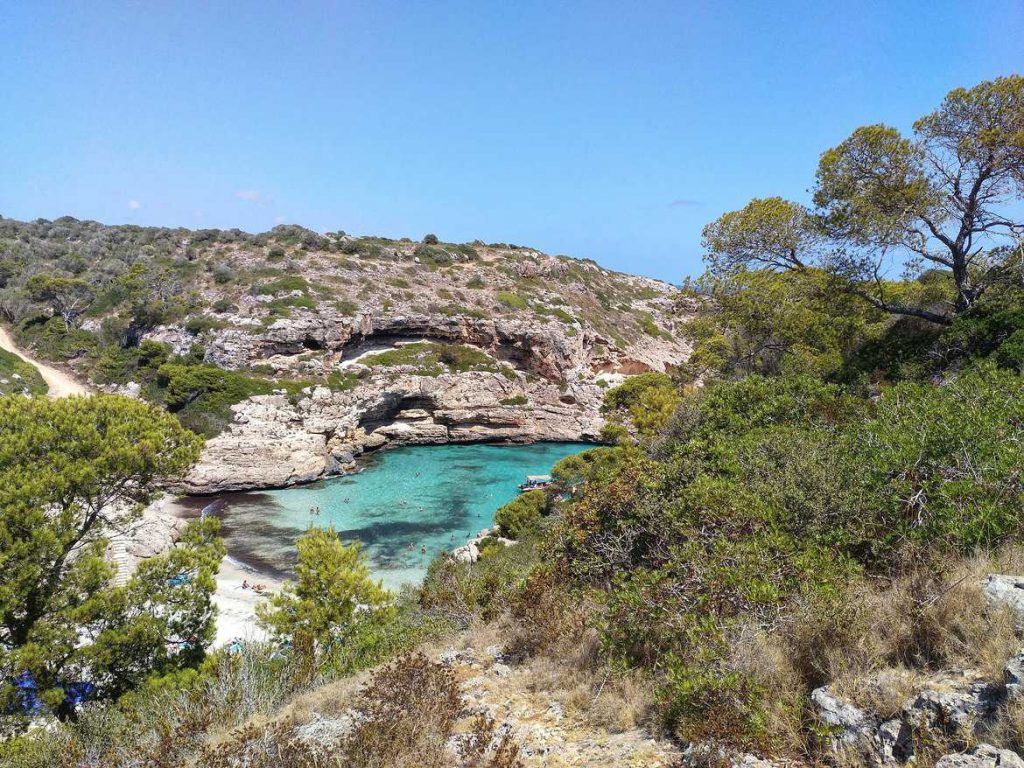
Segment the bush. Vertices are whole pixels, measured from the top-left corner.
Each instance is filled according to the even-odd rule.
[[[616,421],[627,421],[643,434],[652,434],[664,427],[675,411],[681,401],[679,389],[669,376],[662,373],[650,372],[628,378],[624,383],[607,391],[602,404],[602,412],[609,415]]]
[[[439,241],[437,236],[434,234],[426,234],[423,239],[422,242],[427,245],[437,245]]]
[[[208,331],[218,329],[224,327],[224,322],[208,315],[197,315],[188,319],[185,324],[185,330],[192,335],[199,335]]]
[[[496,294],[498,302],[509,308],[519,310],[525,310],[529,308],[528,302],[523,298],[513,293],[505,291],[501,291]]]
[[[858,432],[858,462],[875,492],[875,511],[865,544],[872,541],[879,550],[896,547],[899,541],[908,541],[924,547],[965,553],[979,547],[991,548],[1022,533],[1021,505],[1024,500],[1024,481],[1018,469],[1024,464],[1024,377],[986,364],[960,374],[944,386],[908,381],[885,392],[877,404],[877,413]]]
[[[540,525],[542,516],[547,512],[549,505],[547,494],[542,490],[533,490],[521,494],[516,498],[499,509],[495,515],[495,521],[504,536],[514,539],[519,539],[538,530]]]
[[[306,279],[300,276],[283,276],[272,282],[255,286],[253,292],[259,295],[275,295],[273,294],[296,291],[308,292],[310,288]]]
[[[419,259],[421,263],[436,265],[446,265],[453,261],[451,253],[445,249],[437,246],[427,245],[420,245],[414,251],[414,256]]]
[[[21,359],[5,350],[0,349],[0,396],[14,393],[45,394],[48,388],[38,371],[34,366],[21,360]]]
[[[474,563],[460,563],[446,556],[437,557],[430,565],[419,594],[420,604],[425,611],[438,616],[455,627],[464,629],[477,620],[491,621],[509,611],[517,599],[529,575],[539,562],[538,542],[532,538],[527,538],[512,546],[491,549],[486,556]]]
[[[472,346],[431,342],[418,342],[364,357],[361,362],[368,366],[404,366],[415,367],[417,375],[437,376],[447,372],[465,372],[473,370],[499,371],[496,361],[485,352]]]
[[[17,331],[18,340],[31,347],[43,358],[52,360],[67,361],[96,354],[100,343],[94,334],[74,327],[67,327],[59,316],[46,319],[38,319],[26,322]]]
[[[234,270],[228,264],[219,263],[213,266],[212,271],[214,279],[217,284],[226,284],[235,278]]]

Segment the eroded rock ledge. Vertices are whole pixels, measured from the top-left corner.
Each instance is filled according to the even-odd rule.
[[[230,369],[263,365],[288,374],[324,374],[336,370],[359,375],[355,383],[340,392],[320,385],[307,389],[299,399],[280,393],[253,397],[233,407],[235,419],[227,431],[208,442],[201,458],[184,482],[183,491],[194,494],[289,486],[353,470],[359,454],[389,446],[444,443],[566,441],[596,439],[605,422],[599,413],[605,387],[617,377],[682,363],[690,351],[686,341],[652,337],[621,350],[610,340],[583,328],[569,329],[564,324],[419,315],[338,317],[317,313],[297,313],[256,334],[224,329],[205,339],[208,361]],[[494,361],[490,369],[428,375],[402,368],[371,368],[352,362],[365,349],[418,341],[471,345],[484,352]]]
[[[432,377],[401,375],[387,382],[376,376],[352,390],[340,392],[317,386],[295,404],[284,394],[256,396],[234,407],[235,420],[228,431],[208,442],[201,459],[185,480],[184,490],[195,495],[235,490],[286,486],[351,471],[359,454],[386,446],[503,441],[575,440],[596,438],[603,424],[599,411],[602,390],[594,384],[562,388],[547,381],[529,383],[521,378],[511,380],[499,373],[469,372]],[[520,402],[524,404],[502,405],[501,400]]]

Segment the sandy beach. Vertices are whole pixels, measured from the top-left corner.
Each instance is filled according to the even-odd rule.
[[[266,639],[267,635],[256,624],[256,606],[267,599],[268,594],[279,589],[282,583],[280,579],[260,571],[236,559],[230,553],[222,559],[216,578],[216,590],[212,599],[217,608],[216,631],[213,647],[222,647],[237,639],[242,641]],[[182,520],[195,519],[199,510],[209,502],[205,500],[166,496],[162,501],[160,509]],[[262,595],[250,586],[260,583],[265,588]]]
[[[237,639],[242,641],[263,640],[267,638],[266,633],[257,626],[255,616],[256,606],[266,600],[267,592],[279,590],[281,581],[250,569],[228,555],[222,561],[216,579],[217,587],[213,599],[214,603],[217,607],[216,632],[214,647],[222,647]],[[246,581],[250,584],[262,584],[266,590],[261,594],[250,588],[242,587]]]

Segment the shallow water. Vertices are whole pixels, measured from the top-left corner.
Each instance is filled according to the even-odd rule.
[[[518,495],[517,487],[528,474],[544,474],[560,459],[593,446],[581,443],[540,443],[529,445],[458,445],[406,447],[378,453],[363,472],[288,489],[223,495],[207,506],[208,510],[221,517],[228,551],[240,561],[282,576],[294,565],[294,541],[310,525],[326,526],[332,524],[344,539],[362,541],[376,576],[392,587],[421,580],[431,559],[442,551],[453,549],[492,523],[495,510]]]

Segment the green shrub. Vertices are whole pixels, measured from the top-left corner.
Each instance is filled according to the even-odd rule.
[[[491,620],[509,611],[518,599],[529,575],[540,562],[536,539],[528,538],[510,547],[491,548],[486,556],[475,563],[459,563],[446,556],[439,557],[432,561],[419,593],[420,604],[428,613],[441,617],[455,627],[465,628],[478,619]]]
[[[421,263],[432,265],[443,265],[451,263],[453,259],[451,255],[446,249],[433,245],[420,245],[414,251],[414,256],[419,259]]]
[[[996,352],[995,357],[999,365],[1008,368],[1014,369],[1020,372],[1024,372],[1024,329],[1020,329],[1015,331],[1001,344]]]
[[[228,264],[218,263],[212,267],[211,271],[213,275],[214,279],[217,284],[226,284],[235,278],[234,270]]]
[[[495,515],[495,522],[504,536],[514,539],[519,539],[538,530],[542,518],[549,508],[549,503],[547,495],[543,490],[526,491],[499,509]]]
[[[106,346],[98,356],[93,367],[92,376],[97,383],[122,384],[133,381],[144,385],[155,380],[159,367],[168,360],[169,349],[165,344],[145,339],[139,346],[125,349],[115,345]]]
[[[207,315],[200,315],[189,318],[185,325],[185,330],[192,335],[199,335],[208,331],[223,328],[226,324],[222,321]]]
[[[529,304],[525,299],[518,295],[507,291],[501,291],[496,294],[497,300],[503,305],[512,309],[521,310],[525,310],[529,308]]]
[[[1022,375],[986,364],[960,374],[944,385],[906,382],[884,392],[873,415],[856,434],[858,463],[878,497],[871,501],[877,505],[865,544],[876,544],[880,558],[906,540],[928,548],[966,553],[980,547],[991,548],[1024,532],[1020,511],[1024,498],[1024,482],[1019,469],[1024,463],[1024,379]]]
[[[389,367],[400,366],[415,366],[419,375],[436,376],[446,372],[465,372],[473,370],[497,371],[496,362],[483,351],[474,347],[462,345],[431,342],[418,342],[364,357],[361,362],[370,367],[379,366]]]
[[[38,371],[34,366],[21,360],[21,359],[5,350],[0,349],[0,395],[27,392],[34,395],[46,394],[48,388]]]
[[[312,310],[316,309],[317,304],[313,299],[308,296],[290,296],[274,299],[267,304],[271,313],[283,316],[289,316],[291,308],[299,307]]]
[[[99,347],[99,341],[95,335],[75,327],[66,327],[62,319],[58,317],[40,319],[22,324],[17,330],[18,339],[32,348],[43,358],[53,360],[66,361],[95,354]]]
[[[645,314],[640,317],[639,322],[641,329],[645,334],[658,338],[672,338],[671,334],[660,328],[649,314]]]
[[[271,295],[284,292],[297,291],[308,292],[310,288],[306,279],[300,276],[286,275],[275,280],[270,283],[261,284],[254,287],[254,293],[261,295]]]
[[[641,434],[653,434],[666,425],[681,402],[681,394],[678,386],[666,373],[648,372],[628,378],[620,385],[605,392],[601,411],[617,422],[629,421]]]

